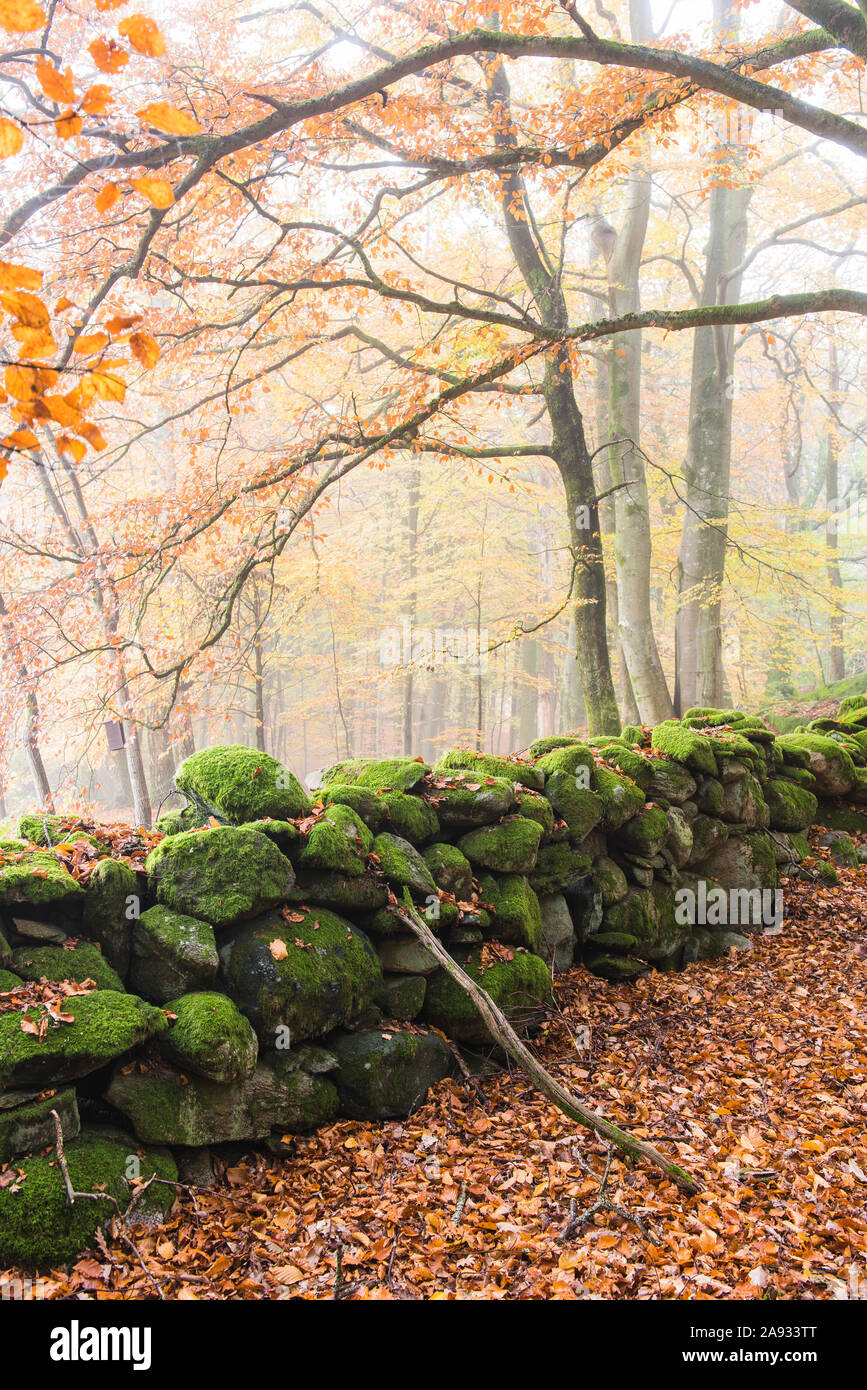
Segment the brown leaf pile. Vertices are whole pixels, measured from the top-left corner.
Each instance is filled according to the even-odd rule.
[[[559,1009],[534,1044],[547,1067],[606,1115],[648,1137],[701,1179],[703,1192],[686,1199],[661,1173],[614,1158],[602,1208],[582,1223],[597,1198],[607,1152],[601,1141],[577,1128],[538,1095],[521,1073],[502,1073],[482,1081],[482,1098],[463,1080],[442,1082],[410,1120],[380,1124],[341,1121],[293,1142],[289,1157],[236,1159],[213,1190],[184,1191],[164,1229],[134,1233],[152,1283],[123,1244],[110,1239],[99,1256],[53,1272],[45,1296],[114,1299],[211,1299],[798,1299],[864,1298],[867,1293],[867,1158],[864,1139],[867,1055],[863,1009],[867,874],[845,870],[840,888],[789,885],[785,934],[754,938],[754,953],[695,965],[682,974],[654,974],[631,986],[612,986],[576,968],[557,979]]]

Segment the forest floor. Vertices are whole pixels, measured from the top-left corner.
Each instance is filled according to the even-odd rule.
[[[693,965],[682,973],[655,973],[631,985],[611,985],[576,967],[556,978],[557,1011],[533,1043],[548,1070],[610,1118],[659,1145],[702,1182],[701,1194],[686,1198],[657,1170],[612,1157],[606,1185],[607,1146],[554,1110],[518,1071],[487,1076],[477,1090],[461,1079],[441,1082],[409,1120],[381,1123],[338,1122],[294,1142],[290,1157],[248,1156],[220,1169],[221,1181],[213,1188],[183,1191],[165,1227],[130,1232],[146,1272],[125,1243],[110,1236],[99,1252],[45,1279],[45,1297],[99,1299],[731,1299],[867,1299],[867,1166],[864,1114],[867,1097],[867,1023],[863,1011],[867,933],[867,869],[842,870],[839,888],[787,884],[784,934],[753,937],[754,951]]]

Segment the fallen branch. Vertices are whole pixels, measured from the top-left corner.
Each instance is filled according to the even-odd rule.
[[[588,1107],[550,1075],[519,1038],[506,1017],[489,995],[464,972],[433,933],[413,905],[408,890],[404,890],[404,905],[392,905],[391,909],[409,928],[463,990],[468,994],[496,1042],[526,1071],[540,1091],[571,1119],[594,1131],[634,1159],[644,1159],[661,1169],[685,1192],[693,1194],[703,1190],[696,1180],[652,1145],[622,1129]]]

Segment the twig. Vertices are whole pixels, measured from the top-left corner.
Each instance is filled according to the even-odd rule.
[[[622,1129],[587,1107],[582,1101],[553,1078],[522,1042],[506,1017],[488,994],[468,976],[448,953],[414,907],[408,890],[404,889],[404,906],[392,906],[391,910],[408,926],[455,981],[469,996],[494,1038],[515,1061],[527,1072],[541,1092],[545,1095],[567,1116],[599,1134],[635,1159],[643,1158],[659,1168],[687,1193],[694,1194],[702,1190],[696,1180],[652,1145]]]
[[[605,1170],[599,1182],[599,1187],[595,1201],[584,1213],[578,1216],[576,1203],[573,1198],[570,1204],[570,1218],[557,1240],[563,1244],[580,1230],[600,1210],[610,1211],[635,1224],[645,1240],[650,1241],[650,1233],[638,1217],[610,1199],[607,1194],[607,1189],[614,1152],[613,1147],[609,1146],[606,1157]],[[573,1156],[582,1169],[595,1178],[599,1175],[573,1150]]]

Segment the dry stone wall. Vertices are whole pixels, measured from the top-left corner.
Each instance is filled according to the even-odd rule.
[[[452,953],[520,1028],[532,1033],[552,999],[552,976],[577,962],[606,979],[622,981],[750,946],[751,935],[782,929],[781,879],[793,873],[834,874],[832,866],[812,858],[805,832],[812,824],[827,827],[840,858],[857,854],[844,830],[867,828],[867,700],[844,702],[838,717],[778,738],[760,719],[734,711],[692,710],[682,719],[597,740],[564,735],[538,741],[523,756],[501,757],[455,748],[430,767],[419,759],[353,759],[328,768],[311,795],[288,769],[253,748],[221,746],[189,756],[175,776],[185,806],[162,817],[146,860],[134,833],[121,848],[97,827],[41,814],[12,817],[0,838],[0,1263],[37,1267],[72,1257],[119,1211],[130,1221],[159,1221],[170,1206],[178,1170],[203,1174],[212,1146],[254,1142],[285,1153],[293,1135],[342,1116],[372,1120],[406,1115],[453,1067],[455,1046],[485,1051],[492,1041],[467,997],[394,912],[407,896]],[[59,1124],[75,1188],[106,1194],[100,1201],[67,1203],[54,1145]]]

